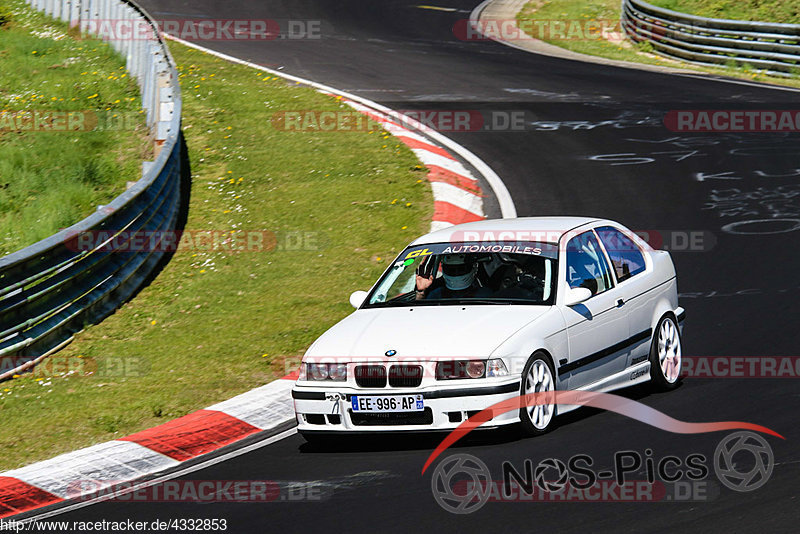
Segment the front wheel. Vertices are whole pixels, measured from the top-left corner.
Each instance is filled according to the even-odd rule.
[[[660,320],[653,337],[650,353],[651,371],[651,378],[656,389],[663,391],[674,389],[679,385],[682,359],[682,344],[678,326],[673,316],[667,315]]]
[[[529,359],[524,368],[522,376],[521,394],[525,395],[533,393],[554,393],[555,389],[554,373],[552,363],[544,354],[536,353]],[[520,408],[521,427],[524,434],[530,436],[538,435],[548,432],[552,427],[556,409],[555,404],[539,404],[541,405],[524,406]]]

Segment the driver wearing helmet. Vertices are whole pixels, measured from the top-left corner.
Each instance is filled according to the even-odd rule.
[[[480,296],[486,296],[487,290],[476,283],[476,278],[478,271],[478,264],[473,256],[466,254],[451,254],[443,257],[441,262],[444,285],[430,289],[434,282],[434,276],[432,272],[428,273],[424,269],[417,272],[416,279],[416,299],[466,298]]]

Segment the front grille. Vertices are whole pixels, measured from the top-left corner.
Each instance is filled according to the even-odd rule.
[[[421,383],[423,375],[423,370],[422,366],[416,365],[392,365],[389,370],[389,385],[392,387],[418,387]]]
[[[385,367],[380,365],[360,365],[355,367],[355,379],[358,386],[366,388],[381,388],[386,387],[387,379]]]
[[[360,426],[388,426],[411,425],[429,425],[433,423],[433,417],[431,408],[427,407],[421,412],[374,413],[355,413],[348,409],[353,425]]]

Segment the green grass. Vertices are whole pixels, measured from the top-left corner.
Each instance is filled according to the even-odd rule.
[[[79,334],[74,342],[36,373],[0,385],[0,447],[3,451],[0,469],[7,469],[148,428],[259,386],[295,368],[303,352],[324,330],[353,310],[347,302],[351,291],[368,288],[388,263],[408,242],[428,229],[433,201],[424,171],[411,151],[381,130],[350,132],[287,132],[272,127],[273,114],[282,110],[351,110],[335,99],[278,78],[174,44],[170,46],[180,67],[184,101],[184,127],[194,175],[187,230],[264,230],[275,233],[279,245],[271,252],[229,253],[181,249],[153,283],[106,321]],[[70,375],[66,369],[77,367],[79,372]],[[83,371],[98,368],[88,377]]]
[[[800,87],[800,79],[769,76],[748,68],[718,68],[699,66],[662,58],[652,54],[652,48],[649,43],[635,44],[626,39],[611,40],[590,38],[584,39],[570,39],[554,38],[545,32],[543,40],[551,44],[580,53],[618,60],[677,68],[682,67],[711,74],[735,77],[763,82]],[[535,21],[564,21],[569,24],[573,21],[609,21],[613,24],[620,20],[620,0],[534,0],[527,3],[516,16],[521,28],[537,28]],[[621,30],[617,24],[615,35],[621,36]],[[703,0],[691,0],[699,3]],[[539,34],[533,33],[535,38]]]
[[[800,24],[800,4],[795,0],[650,0],[651,4],[671,10],[712,18],[719,18],[739,20],[772,22]]]
[[[0,257],[31,244],[81,220],[125,190],[126,182],[141,177],[141,161],[152,156],[143,115],[139,115],[140,101],[138,87],[125,70],[123,60],[109,47],[98,40],[75,40],[65,24],[54,22],[28,8],[19,0],[0,0],[0,33],[0,129]],[[78,112],[92,124],[89,114],[127,118],[126,129],[82,131],[17,131],[8,120],[35,111],[44,114],[52,112]]]

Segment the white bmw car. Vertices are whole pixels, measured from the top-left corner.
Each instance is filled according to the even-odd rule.
[[[683,310],[678,304],[675,268],[668,252],[655,250],[627,228],[613,221],[572,217],[545,217],[480,221],[436,231],[415,240],[396,258],[369,292],[357,291],[349,299],[356,311],[323,334],[306,352],[292,395],[300,432],[308,439],[329,433],[450,430],[470,416],[498,402],[528,393],[570,389],[608,392],[651,380],[658,389],[672,389],[679,383]],[[482,427],[518,424],[529,435],[545,432],[551,427],[554,416],[576,408],[572,406],[535,406],[497,415]]]

